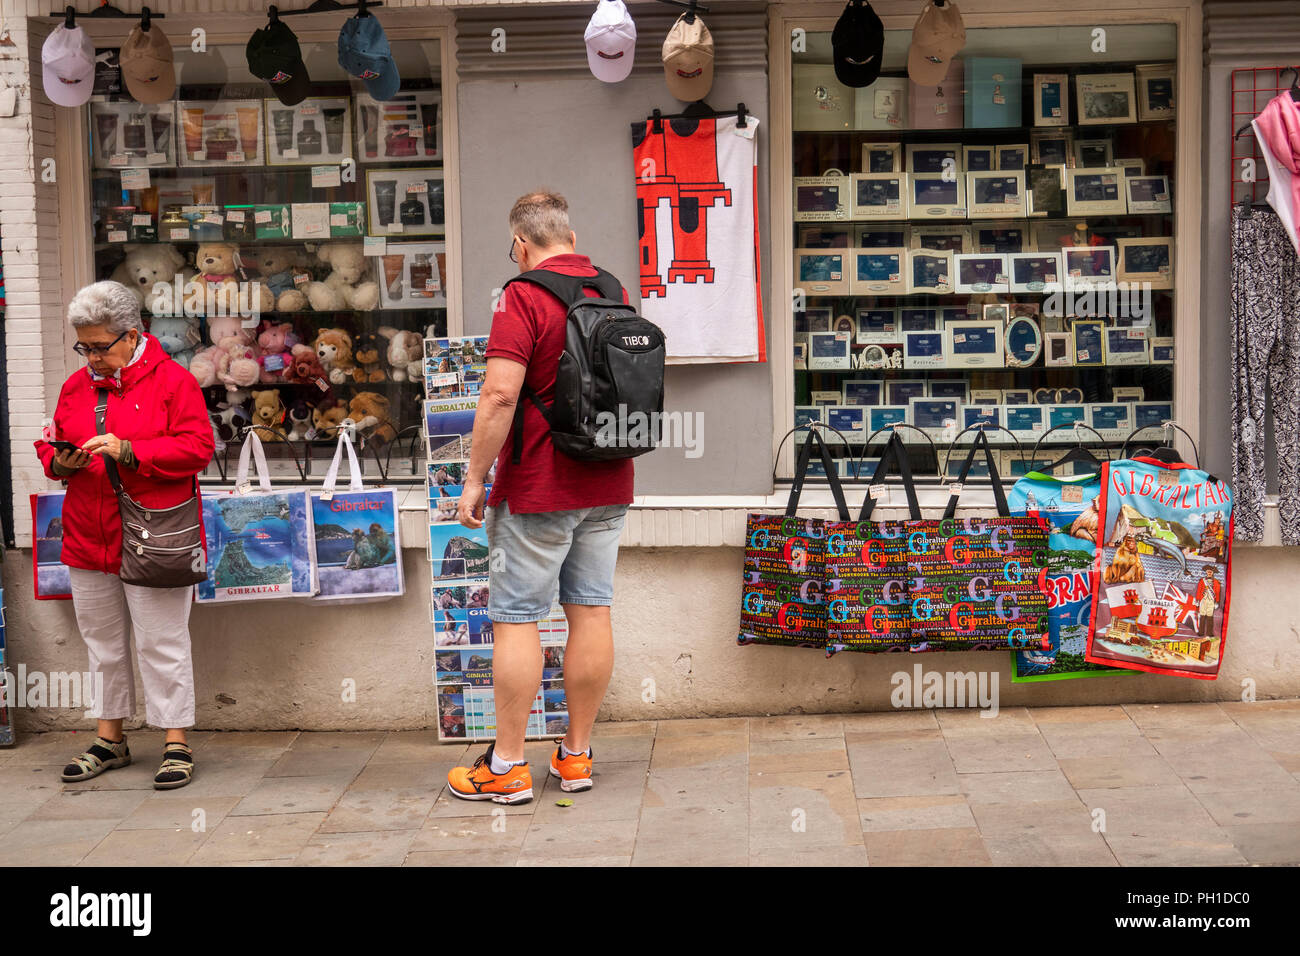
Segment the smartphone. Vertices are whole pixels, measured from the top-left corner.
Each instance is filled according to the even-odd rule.
[[[79,447],[70,442],[61,440],[50,440],[46,442],[60,452],[74,452],[79,450]]]

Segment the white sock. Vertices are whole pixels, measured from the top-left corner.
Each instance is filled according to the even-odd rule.
[[[494,750],[490,761],[491,769],[494,774],[506,774],[512,767],[527,763],[523,760],[517,761],[508,761],[499,757]]]
[[[580,752],[570,751],[561,740],[560,746],[562,759],[571,756],[578,755],[587,756],[590,752],[590,748]]]

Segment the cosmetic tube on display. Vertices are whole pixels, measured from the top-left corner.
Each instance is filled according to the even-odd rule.
[[[431,225],[443,225],[445,220],[444,201],[443,181],[439,179],[426,180],[427,191],[426,196],[429,212]]]
[[[97,133],[100,141],[100,154],[106,159],[116,153],[117,128],[119,119],[115,113],[101,113],[96,116]]]
[[[401,254],[389,254],[381,257],[384,271],[385,285],[390,299],[397,302],[404,298],[403,293],[403,276],[405,264],[405,256]]]
[[[189,155],[197,154],[203,150],[203,109],[184,109],[183,114],[185,145],[186,150]]]
[[[153,151],[164,154],[168,152],[172,121],[170,116],[155,113],[150,116],[153,144]]]
[[[383,180],[376,182],[375,186],[378,220],[381,226],[386,226],[394,222],[394,207],[396,196],[396,180]]]
[[[438,153],[437,130],[438,103],[420,105],[420,109],[423,126],[423,138],[425,154],[432,156]]]
[[[276,142],[277,150],[282,154],[293,147],[293,128],[294,110],[272,110],[272,121]]]
[[[343,150],[345,109],[341,108],[322,109],[325,127],[326,147],[329,154],[340,154]]]
[[[364,150],[367,157],[376,157],[378,153],[378,109],[373,106],[363,106],[361,110],[363,127]]]
[[[241,148],[247,160],[252,161],[257,153],[259,117],[258,108],[236,108]]]

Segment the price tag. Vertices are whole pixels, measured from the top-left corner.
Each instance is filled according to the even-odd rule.
[[[346,213],[331,213],[329,222],[331,227],[346,227],[348,224],[348,217]]]
[[[326,188],[341,186],[341,177],[339,167],[335,165],[324,165],[322,166],[313,166],[311,173],[312,188]]]
[[[964,486],[960,483],[954,482],[949,485],[950,496],[960,496]]]
[[[1077,353],[1077,362],[1086,362],[1090,360],[1090,350],[1079,350]]]
[[[1158,487],[1175,486],[1180,483],[1176,472],[1169,470],[1161,470],[1158,474]]]
[[[241,210],[229,210],[226,214],[227,220],[232,223],[245,223],[245,213]]]
[[[995,282],[1000,284],[1008,282],[1008,277],[1004,274],[996,274],[995,277]]]
[[[938,116],[946,115],[948,112],[948,107],[947,103],[936,103],[934,107],[934,114]]]
[[[303,273],[298,273],[293,276],[293,281],[295,286],[301,286],[310,283],[310,275]]]
[[[868,490],[869,496],[874,500],[883,497],[886,491],[885,487],[882,485],[871,485]]]
[[[1082,487],[1077,485],[1067,485],[1060,486],[1061,497],[1063,502],[1072,503],[1082,503]]]
[[[255,223],[260,224],[269,224],[272,220],[272,214],[271,210],[257,210],[255,213]]]
[[[321,377],[317,377],[315,383],[321,392],[327,392],[329,389],[329,385],[327,381]]]
[[[251,489],[251,481],[245,480],[238,483],[235,490],[237,495],[247,494]]]
[[[954,344],[960,344],[965,343],[966,339],[965,333],[957,332],[959,333],[954,333],[953,338]]]
[[[983,417],[993,417],[996,413],[996,408],[994,407],[991,408],[987,407],[985,408],[981,408],[979,414]]]
[[[222,215],[215,213],[208,213],[203,216],[202,222],[217,225],[222,225],[224,221],[224,217]]]
[[[266,355],[264,358],[264,369],[269,372],[280,371],[284,369],[285,365],[282,355]]]
[[[124,154],[116,154],[109,157],[109,165],[115,167],[126,166],[129,158]]]
[[[333,495],[333,491],[325,489],[321,491],[318,496],[321,501],[327,502],[331,500]]]
[[[889,281],[898,281],[899,277],[899,273],[891,273],[889,277]]]
[[[386,254],[386,238],[383,236],[365,236],[363,239],[363,254],[366,256],[381,256]]]
[[[122,170],[121,175],[121,189],[126,190],[140,190],[150,188],[150,176],[148,168],[131,168]]]
[[[183,241],[190,239],[190,229],[187,227],[174,227],[169,230],[169,239],[173,241]]]
[[[301,158],[298,149],[294,148],[290,148],[282,151],[281,155],[283,159],[291,159],[295,160]]]
[[[428,190],[426,182],[420,182],[418,183],[411,184],[406,187],[406,192],[408,195],[415,194],[426,194]]]
[[[1161,202],[1166,201],[1169,199],[1168,193],[1164,192],[1154,194],[1154,199]]]
[[[123,230],[112,230],[107,233],[107,241],[111,243],[123,243],[128,241],[128,232]]]
[[[996,105],[1005,105],[1006,101],[1005,96],[999,94],[995,94],[992,98],[993,103]]]
[[[1035,432],[1039,432],[1044,430],[1045,426],[1043,422],[1040,421],[1031,423],[1031,431]]]
[[[942,274],[937,277],[937,286],[945,286],[949,284],[949,278],[947,274]]]
[[[234,163],[242,163],[246,161],[246,157],[244,151],[233,151],[227,154],[227,161]]]
[[[403,223],[396,221],[388,223],[387,230],[390,233],[402,233],[404,230]]]
[[[190,154],[190,157],[193,162],[205,162],[207,158],[206,155],[206,150],[200,150]]]
[[[297,111],[299,116],[313,116],[318,114],[318,107],[308,105],[303,105]]]
[[[433,278],[425,279],[424,288],[425,292],[439,292],[441,289],[440,279]]]
[[[165,153],[159,152],[153,152],[146,155],[145,162],[150,165],[164,165],[167,161],[167,157]]]
[[[1131,340],[1143,340],[1147,338],[1147,329],[1131,329],[1126,332],[1126,337]]]
[[[132,219],[132,226],[148,226],[152,225],[152,216],[149,214],[133,214]]]

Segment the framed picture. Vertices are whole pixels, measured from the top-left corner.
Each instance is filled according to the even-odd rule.
[[[1077,366],[1102,366],[1104,362],[1104,352],[1103,339],[1106,325],[1102,319],[1076,319],[1071,327],[1073,358],[1073,364]]]
[[[1003,426],[1004,419],[1003,408],[999,405],[972,405],[962,405],[960,409],[959,429],[964,429],[972,426],[983,425],[987,426],[988,440],[994,442],[1005,440],[1006,436],[996,426]]]
[[[1024,404],[1003,407],[1004,426],[1014,434],[1019,435],[1027,434],[1032,435],[1044,432],[1046,428],[1046,406],[1029,404]]]
[[[1063,248],[1062,253],[1065,291],[1079,291],[1101,287],[1113,286],[1115,279],[1115,246],[1072,246]]]
[[[842,314],[834,319],[832,326],[832,331],[849,333],[851,340],[855,337],[856,331],[855,322],[853,316],[846,314]]]
[[[907,250],[907,293],[912,294],[947,294],[952,292],[953,260],[953,253],[949,251],[922,249]]]
[[[902,222],[885,225],[867,225],[858,228],[854,236],[856,246],[862,248],[894,248],[898,247],[907,248],[911,245],[910,227]]]
[[[816,296],[849,294],[849,278],[846,266],[850,257],[848,250],[815,250],[795,249],[795,282],[806,294]]]
[[[1152,337],[1150,341],[1150,364],[1173,364],[1175,346],[1173,337]]]
[[[825,412],[827,425],[832,428],[850,442],[863,441],[867,436],[866,425],[867,421],[866,408],[859,406],[848,406],[834,405],[826,408]]]
[[[367,188],[370,216],[369,235],[433,236],[442,237],[445,231],[445,196],[442,168],[426,167],[367,170]]]
[[[1136,81],[1138,96],[1138,119],[1142,121],[1168,119],[1175,115],[1175,97],[1176,69],[1174,64],[1152,64],[1136,66]]]
[[[1074,141],[1074,159],[1073,166],[1081,168],[1104,168],[1112,166],[1112,144],[1110,139],[1078,139]]]
[[[384,256],[377,257],[383,278],[380,284],[380,307],[396,309],[447,308],[446,242],[419,242],[387,242]]]
[[[946,345],[950,367],[1003,367],[1005,363],[1003,340],[1003,323],[996,321],[970,320],[948,323],[945,327]]]
[[[355,155],[359,161],[368,164],[441,161],[443,157],[441,90],[403,90],[390,100],[378,101],[366,93],[358,92],[355,96],[357,114]]]
[[[954,321],[962,321],[977,317],[981,314],[977,303],[969,302],[956,306],[946,306],[939,309],[941,320],[943,324]]]
[[[1130,283],[1149,283],[1152,289],[1169,289],[1173,287],[1173,239],[1169,237],[1150,237],[1152,238],[1128,239],[1122,238],[1117,240],[1117,275],[1119,280]]]
[[[915,225],[910,227],[910,248],[917,249],[945,250],[956,254],[972,252],[969,227],[964,225]]]
[[[833,64],[794,63],[792,71],[792,126],[794,130],[853,130],[855,121],[854,112],[855,90],[838,82]]]
[[[969,383],[964,379],[931,379],[928,383],[927,396],[933,398],[953,399],[965,404],[969,399]]]
[[[809,370],[850,369],[850,350],[851,336],[846,333],[835,332],[819,333],[809,333],[809,345],[808,366]]]
[[[1013,253],[1007,256],[1010,285],[1010,293],[1040,293],[1052,291],[1052,287],[1060,288],[1062,281],[1061,253],[1042,252]]]
[[[886,404],[907,406],[913,398],[920,398],[925,396],[927,392],[927,382],[923,379],[898,379],[886,381],[885,386]]]
[[[852,246],[850,229],[846,226],[823,224],[801,224],[796,227],[796,248],[809,249],[848,249]]]
[[[1026,215],[1033,217],[1060,216],[1066,214],[1066,166],[1059,164],[1030,164],[1025,171],[1027,200]]]
[[[850,177],[851,210],[853,219],[895,219],[907,217],[907,175],[902,173],[857,173]]]
[[[1068,76],[1064,74],[1033,74],[1034,115],[1033,113],[1033,126],[1069,126],[1068,90]]]
[[[861,157],[861,170],[866,173],[897,173],[902,172],[902,148],[900,143],[863,143]]]
[[[940,218],[965,218],[966,214],[963,180],[960,173],[953,179],[947,179],[943,173],[910,173],[909,178],[909,216],[913,219]]]
[[[1075,164],[1074,139],[1072,130],[1049,131],[1030,133],[1030,161],[1038,164],[1071,166]]]
[[[1073,224],[1067,221],[1053,220],[1038,220],[1030,223],[1031,235],[1034,249],[1041,253],[1059,252],[1065,245],[1075,245],[1075,241],[1067,241],[1073,231]]]
[[[1009,292],[1009,283],[1007,275],[1007,256],[999,254],[954,255],[954,267],[956,272],[955,291],[960,294],[971,294],[993,292]]]
[[[1037,323],[1028,318],[1023,317],[1013,319],[1008,323],[1004,335],[1006,355],[1006,367],[1011,368],[1026,368],[1035,364],[1042,350],[1042,334]]]
[[[107,102],[96,96],[90,103],[90,116],[93,163],[95,168],[158,167],[176,167],[176,152],[175,107],[171,102],[154,105],[140,104],[133,102]]]
[[[292,107],[284,106],[274,99],[265,99],[268,166],[338,164],[353,155],[351,101],[350,97],[311,97]]]
[[[893,344],[901,342],[901,332],[898,325],[897,310],[893,308],[858,308],[856,315],[858,344]]]
[[[1104,124],[1128,123],[1137,122],[1135,79],[1132,73],[1078,75],[1074,78],[1078,100],[1077,109],[1078,115],[1077,124],[1082,126]]]
[[[1126,403],[1095,403],[1087,405],[1087,424],[1100,434],[1104,441],[1123,441],[1133,429],[1131,407]]]
[[[828,406],[835,406],[841,404],[841,392],[837,390],[811,390],[810,397],[814,405],[823,407]]]
[[[1003,403],[1003,391],[1000,389],[970,389],[969,396],[969,403],[987,405]]]
[[[1118,328],[1106,328],[1104,336],[1105,350],[1105,364],[1109,366],[1144,365],[1149,364],[1147,338],[1144,329]]]
[[[831,324],[833,320],[833,310],[829,307],[809,307],[803,313],[806,318],[807,327],[801,331],[809,332],[826,332],[831,331]]]
[[[794,423],[796,427],[808,424],[812,422],[823,422],[824,415],[822,406],[802,405],[796,405],[794,410],[795,412],[795,418]]]
[[[883,395],[883,379],[850,379],[844,381],[841,386],[842,391],[841,400],[843,405],[872,406],[877,406],[882,403]]]
[[[905,424],[909,423],[910,406],[906,404],[896,404],[872,407],[868,407],[868,435],[873,434],[877,431],[901,423]]]
[[[1005,218],[1009,216],[1023,216],[1025,212],[1025,183],[1023,171],[1011,172],[996,171],[992,172],[966,172],[966,187],[968,218]]]
[[[905,273],[906,249],[854,249],[852,253],[854,268],[851,277],[851,291],[853,295],[865,294],[880,295],[905,293],[907,277]]]
[[[1172,419],[1172,402],[1147,402],[1139,400],[1131,404],[1133,415],[1133,429],[1153,427],[1160,427],[1164,422]]]
[[[901,332],[916,331],[929,331],[941,329],[941,323],[938,309],[931,307],[904,307],[899,309],[899,328]]]
[[[1028,405],[1033,404],[1032,389],[1006,389],[1002,391],[1002,404],[1009,406]]]
[[[987,303],[982,306],[982,319],[985,321],[997,321],[1005,324],[1009,321],[1010,315],[1010,308],[1008,303]]]
[[[1028,239],[1028,229],[1025,223],[1007,221],[973,225],[971,229],[972,233],[972,253],[997,253],[1001,254],[1020,253],[1025,250]]]
[[[909,400],[909,423],[931,435],[956,429],[959,416],[960,403],[950,399],[933,399],[925,397],[917,397]]]
[[[1125,178],[1144,175],[1145,171],[1145,167],[1144,160],[1140,158],[1128,158],[1126,159],[1115,159],[1111,161],[1110,165],[1123,170]]]
[[[850,183],[848,175],[833,174],[811,177],[794,177],[792,182],[794,197],[794,222],[847,221],[850,217]]]
[[[1047,417],[1047,425],[1049,429],[1062,425],[1070,426],[1078,422],[1085,424],[1091,424],[1087,421],[1088,415],[1086,405],[1079,403],[1071,403],[1067,404],[1049,404],[1041,406],[1046,409]],[[1069,441],[1073,440],[1065,431],[1058,436],[1053,436],[1054,440]]]
[[[1030,152],[1028,144],[1004,144],[996,146],[996,169],[1000,171],[1023,171],[1030,160]]]
[[[1123,178],[1126,194],[1129,214],[1162,213],[1171,212],[1171,200],[1167,176],[1134,175]]]
[[[963,155],[963,148],[961,144],[951,143],[949,144],[908,144],[906,148],[907,172],[911,174],[941,174],[945,172],[944,160],[950,160],[952,170],[959,179],[962,172],[961,164]]]
[[[914,369],[931,369],[946,367],[945,336],[941,331],[904,332],[903,348],[904,352],[904,368],[909,370]]]
[[[808,345],[806,333],[796,333],[796,340],[793,344],[793,358],[795,370],[807,370],[807,355]]]
[[[175,132],[180,135],[178,153],[181,166],[209,167],[235,165],[261,166],[265,163],[263,103],[260,99],[204,101],[189,100],[176,102],[176,113],[180,126]]]
[[[885,347],[881,345],[869,345],[855,357],[853,367],[857,369],[884,369],[891,366],[891,358]],[[901,351],[900,349],[899,362],[901,368]]]
[[[1070,332],[1044,332],[1044,362],[1047,367],[1068,367],[1074,365],[1072,352],[1073,338]]]
[[[1124,193],[1120,185],[1123,178],[1122,171],[1114,167],[1103,168],[1067,169],[1067,207],[1069,216],[1092,215],[1124,215],[1128,211]]]
[[[908,118],[908,104],[909,82],[907,77],[881,76],[868,87],[857,88],[854,92],[855,118],[855,128],[861,130],[899,130],[905,126]]]
[[[1141,386],[1112,386],[1112,402],[1142,402],[1145,397],[1145,389]]]
[[[991,145],[962,145],[962,166],[965,171],[994,171],[996,167],[996,147]]]

